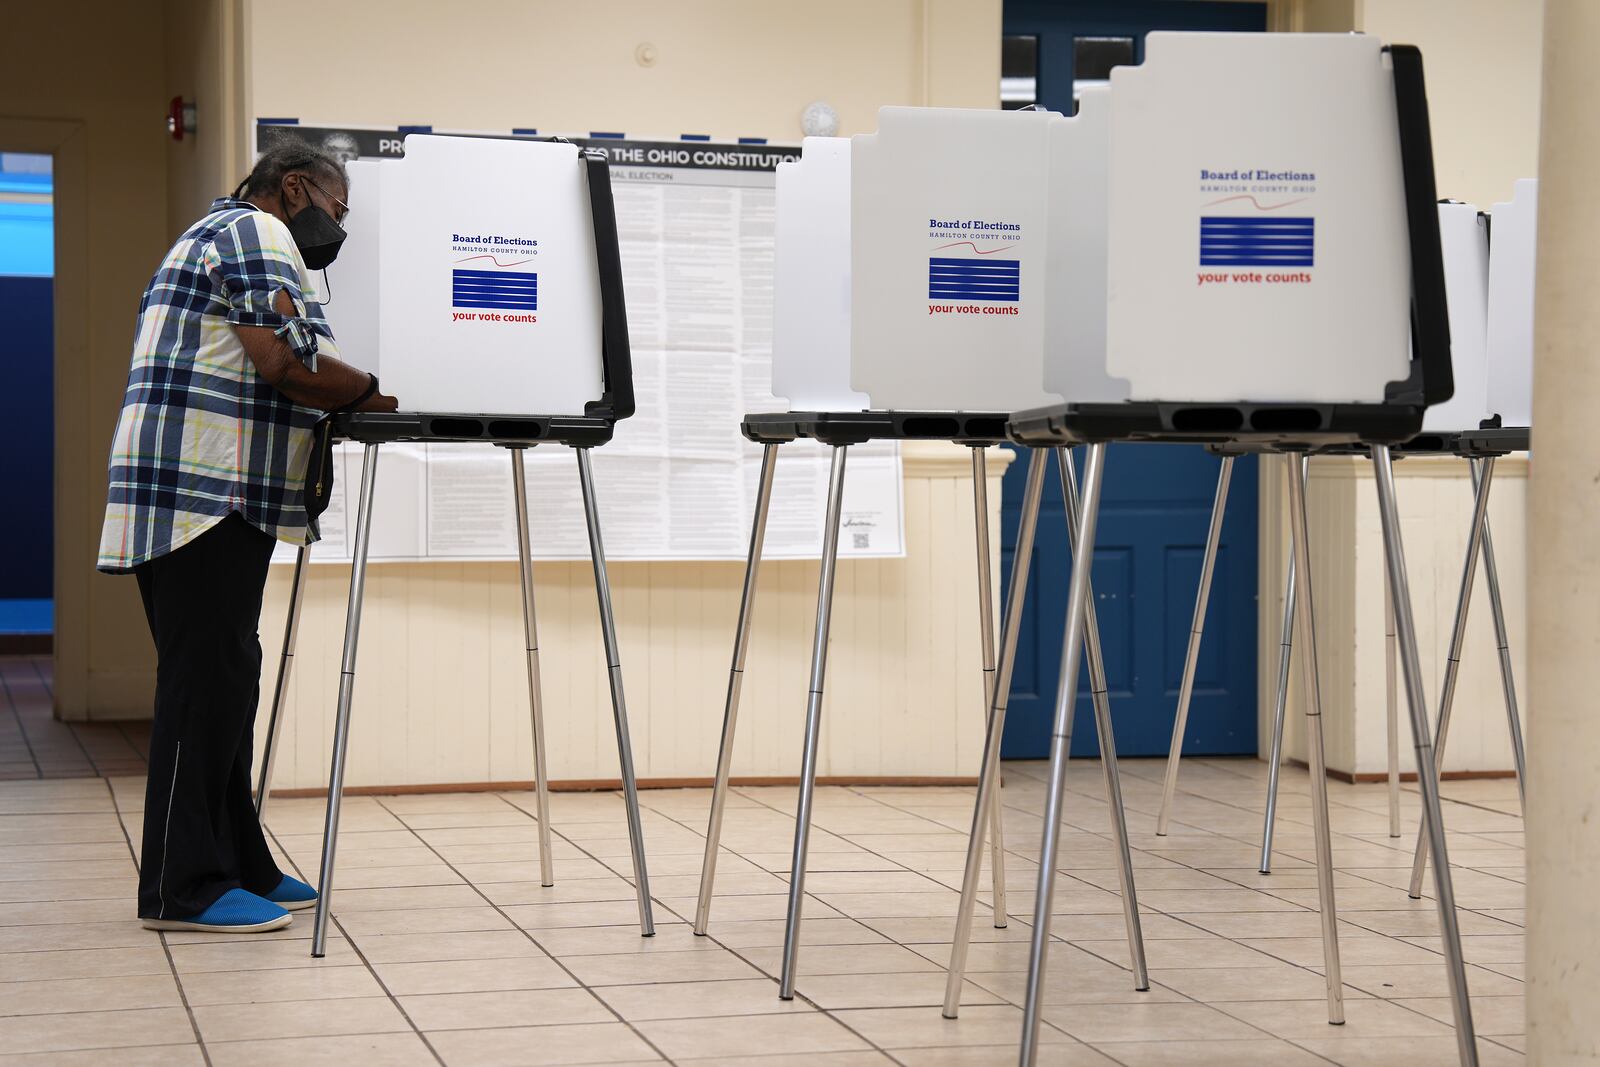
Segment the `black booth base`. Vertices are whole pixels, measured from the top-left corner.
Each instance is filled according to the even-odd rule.
[[[1530,444],[1528,427],[1513,428],[1489,428],[1471,431],[1439,432],[1423,432],[1406,441],[1390,445],[1392,459],[1402,459],[1407,457],[1450,456],[1471,459],[1497,457],[1528,449]],[[1331,445],[1309,450],[1315,455],[1368,455],[1372,444],[1356,442]],[[1209,448],[1218,455],[1237,455],[1249,450],[1223,445]]]
[[[615,420],[581,416],[521,416],[478,414],[440,414],[397,412],[393,413],[355,413],[336,416],[335,433],[342,439],[363,443],[434,442],[476,442],[515,447],[542,444],[558,444],[581,448],[607,444],[614,434]]]
[[[741,431],[746,438],[758,444],[783,444],[803,437],[834,446],[853,445],[881,439],[908,440],[945,440],[972,446],[990,446],[1006,441],[1006,414],[977,412],[926,412],[857,411],[853,412],[791,412],[747,414],[741,424]]]
[[[1475,458],[1497,457],[1520,451],[1528,451],[1531,446],[1531,429],[1527,427],[1506,427],[1502,428],[1488,428],[1464,432],[1459,435],[1456,446],[1457,454]]]
[[[1319,451],[1347,445],[1397,444],[1417,435],[1425,410],[1420,406],[1344,404],[1207,404],[1150,402],[1069,404],[1017,413],[1008,421],[1009,438],[1019,444],[1036,447],[1123,441],[1202,444],[1230,454],[1291,451]]]

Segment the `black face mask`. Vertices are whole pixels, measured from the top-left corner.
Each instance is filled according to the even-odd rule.
[[[287,223],[289,231],[304,260],[306,267],[311,270],[322,270],[334,261],[346,236],[346,231],[324,210],[313,202],[308,202],[307,206],[289,218]]]

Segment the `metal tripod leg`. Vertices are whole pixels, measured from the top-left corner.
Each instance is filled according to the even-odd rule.
[[[993,687],[995,679],[994,616],[992,592],[985,453],[983,445],[971,449],[974,489],[975,536],[977,558],[979,602],[979,629],[981,637],[986,724],[993,704]],[[992,893],[993,897],[992,922],[996,929],[1007,927],[1006,881],[1002,806],[997,803],[991,806],[990,832]]]
[[[847,445],[836,445],[833,449],[820,571],[819,588],[806,719],[805,736],[792,860],[779,997],[784,1000],[793,1000],[797,969],[799,934],[820,732],[820,722],[837,557]]]
[[[1312,800],[1319,896],[1329,1017],[1330,1024],[1344,1023],[1341,962],[1338,941],[1329,808],[1322,723],[1306,501],[1306,467],[1301,454],[1290,453],[1288,494],[1296,564],[1296,604],[1297,622],[1302,644],[1301,666],[1306,702],[1307,749]]]
[[[1291,523],[1291,550],[1286,573],[1284,596],[1284,612],[1281,630],[1279,663],[1269,762],[1269,772],[1259,872],[1263,874],[1271,874],[1271,856],[1280,773],[1292,655],[1296,594],[1296,554]],[[1303,476],[1309,459],[1303,457],[1300,461]]]
[[[576,454],[593,567],[614,717],[641,931],[641,936],[650,937],[655,933],[641,820],[613,608],[588,447],[578,448]]]
[[[1022,1067],[1032,1067],[1036,1060],[1042,1012],[1043,984],[1046,972],[1066,771],[1070,748],[1070,721],[1085,632],[1088,595],[1106,447],[1102,442],[1089,445],[1072,561],[1061,669],[1065,682],[1059,689],[1052,736],[1051,758],[1037,880],[1020,1055]]]
[[[1372,448],[1385,546],[1386,568],[1393,588],[1400,657],[1416,754],[1416,765],[1423,806],[1423,816],[1434,858],[1435,886],[1460,1062],[1464,1067],[1477,1067],[1478,1059],[1443,819],[1438,779],[1427,717],[1425,695],[1411,605],[1395,492],[1391,457],[1387,446],[1377,445]]]
[[[1399,765],[1397,663],[1397,638],[1395,621],[1393,589],[1385,569],[1384,585],[1386,620],[1385,663],[1389,837],[1395,838],[1401,837],[1400,816],[1400,772]]]
[[[1491,533],[1489,517],[1486,512],[1484,519],[1482,552],[1483,562],[1494,623],[1505,703],[1521,805],[1525,810],[1525,753],[1505,618]],[[1472,468],[1475,490],[1481,477],[1479,463],[1473,463]]]
[[[1119,878],[1134,986],[1137,991],[1148,991],[1149,983],[1125,813],[1123,804],[1103,654],[1097,620],[1092,582],[1085,582],[1085,648],[1091,692],[1091,702],[1095,718],[1115,852],[1118,860]],[[1076,552],[1076,527],[1079,509],[1076,481],[1070,449],[1058,448],[1059,468],[1065,505],[1070,551]],[[1063,673],[1059,684],[1069,684]],[[1076,688],[1076,677],[1069,681]],[[1076,700],[1073,692],[1066,699]]]
[[[1442,774],[1444,755],[1459,673],[1460,659],[1481,546],[1495,460],[1490,458],[1484,460],[1481,479],[1475,479],[1474,507],[1445,670],[1434,742],[1435,776]],[[1420,898],[1427,855],[1428,836],[1424,827],[1419,827],[1408,893],[1414,899]]]
[[[953,1020],[958,1014],[981,870],[985,834],[999,779],[999,753],[1019,629],[1022,615],[1045,473],[1048,465],[1047,454],[1035,449],[1023,451],[1028,465],[1013,564],[1003,608],[997,674],[991,692],[991,707],[965,862],[959,907],[955,926],[942,1015]]]
[[[307,574],[308,546],[302,545],[297,551],[286,621],[284,638],[263,749],[255,799],[255,813],[258,821],[263,821],[278,752],[277,737],[292,671]]]
[[[1162,798],[1155,831],[1158,836],[1166,835],[1177,784],[1184,736],[1192,696],[1209,596],[1225,513],[1226,502],[1235,456],[1223,456],[1219,473],[1192,621],[1173,730],[1165,772]]]
[[[367,443],[364,447],[362,474],[355,529],[355,545],[348,600],[329,787],[313,935],[312,956],[319,959],[325,955],[326,933],[331,907],[338,830],[350,726],[357,651],[367,563],[378,451],[377,443]]]
[[[547,769],[531,544],[531,538],[523,446],[510,447],[512,463],[525,639],[526,669],[530,708],[539,840],[540,885],[547,887],[554,885]]]
[[[726,698],[723,725],[709,819],[693,933],[702,937],[706,934],[713,892],[724,810],[727,795],[738,708],[767,518],[770,506],[777,448],[776,442],[764,445],[745,577]]]

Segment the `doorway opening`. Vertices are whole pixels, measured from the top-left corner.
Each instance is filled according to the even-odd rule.
[[[0,571],[0,653],[50,653],[53,641],[54,471],[54,181],[52,156],[45,154],[0,152],[0,339],[0,361],[8,387],[0,391],[0,455],[5,456],[9,521],[0,525],[0,559],[7,561]]]

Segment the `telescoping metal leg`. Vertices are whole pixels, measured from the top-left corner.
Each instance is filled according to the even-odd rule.
[[[1101,761],[1115,851],[1118,863],[1120,887],[1135,990],[1148,991],[1149,983],[1126,820],[1121,791],[1107,680],[1096,613],[1093,587],[1090,581],[1085,588],[1085,647],[1093,708],[1101,755]],[[1075,474],[1070,449],[1058,448],[1060,476],[1065,504],[1070,551],[1076,552],[1076,529],[1079,505]],[[1058,685],[1070,682],[1063,673]],[[1066,697],[1075,700],[1075,693]]]
[[[1423,805],[1423,817],[1433,855],[1435,884],[1460,1063],[1465,1067],[1477,1067],[1478,1058],[1451,876],[1436,766],[1427,717],[1424,690],[1394,487],[1391,457],[1387,446],[1372,446],[1384,540],[1386,566],[1393,589],[1400,657],[1415,748],[1417,773]]]
[[[615,622],[589,452],[589,448],[577,448],[576,453],[592,560],[614,717],[641,931],[641,936],[650,937],[655,933],[640,812]]]
[[[1401,837],[1400,816],[1400,789],[1397,666],[1397,641],[1394,610],[1393,590],[1386,569],[1384,579],[1386,623],[1385,658],[1388,804],[1390,838]]]
[[[1284,612],[1281,630],[1279,664],[1269,762],[1269,772],[1259,872],[1263,874],[1271,874],[1271,856],[1281,764],[1292,656],[1296,593],[1296,556],[1291,522],[1291,551],[1286,572],[1284,596]],[[1303,473],[1308,460],[1303,458],[1301,462]]]
[[[1156,835],[1166,836],[1177,784],[1184,736],[1192,696],[1209,596],[1225,513],[1226,502],[1235,456],[1224,456],[1222,460],[1205,547],[1173,730],[1165,772],[1162,799],[1158,815]]]
[[[277,740],[292,670],[307,573],[308,546],[301,545],[297,551],[285,626],[284,639],[275,684],[262,755],[255,800],[255,811],[258,821],[263,820],[274,772],[278,749]]]
[[[1032,448],[1024,451],[1027,471],[1013,564],[1003,608],[996,678],[991,690],[991,706],[965,861],[961,894],[952,947],[943,1015],[953,1020],[958,1014],[984,849],[984,837],[998,785],[999,752],[1035,536],[1043,484],[1048,465],[1047,453]]]
[[[805,735],[792,859],[779,997],[784,1000],[793,1000],[797,969],[800,925],[812,809],[814,794],[830,620],[834,589],[847,445],[836,445],[833,449],[820,570],[818,600],[806,717]]]
[[[992,712],[995,675],[994,620],[987,500],[987,474],[984,447],[972,447],[973,483],[979,602],[979,627],[982,649],[984,708],[987,719]],[[1002,804],[991,804],[990,834],[992,894],[993,898],[992,919],[994,928],[1004,928],[1008,925]]]
[[[1482,546],[1483,562],[1495,629],[1502,682],[1520,801],[1525,809],[1525,753],[1505,618],[1492,539],[1489,516],[1485,513]],[[1482,476],[1479,464],[1473,463],[1472,470],[1475,490]]]
[[[1330,1024],[1344,1024],[1341,963],[1338,941],[1330,822],[1321,709],[1305,485],[1307,468],[1300,454],[1289,453],[1289,503],[1294,550],[1296,554],[1296,604],[1297,622],[1302,644],[1301,669],[1304,686],[1309,774],[1311,785],[1316,858],[1329,1018]]]
[[[706,934],[713,892],[724,810],[727,796],[738,708],[763,543],[771,496],[778,444],[764,444],[744,585],[737,626],[705,846],[693,933],[702,937]]]
[[[1061,668],[1065,683],[1059,688],[1051,744],[1051,758],[1037,880],[1020,1055],[1022,1067],[1033,1067],[1037,1054],[1048,953],[1066,769],[1070,751],[1070,721],[1085,630],[1089,582],[1093,556],[1106,446],[1102,442],[1088,445],[1081,504],[1074,543]]]
[[[1494,466],[1494,458],[1484,460],[1482,477],[1475,480],[1474,508],[1446,663],[1434,743],[1435,775],[1442,774],[1444,755],[1459,673],[1460,659],[1481,546]],[[1428,835],[1425,827],[1419,827],[1408,894],[1415,899],[1420,897],[1427,856]]]
[[[525,475],[524,446],[509,448],[512,462],[525,639],[526,670],[529,695],[539,838],[540,885],[547,887],[554,885],[547,769],[531,544],[531,536]]]
[[[376,442],[364,445],[362,475],[355,530],[355,546],[348,599],[334,739],[317,901],[314,918],[312,956],[319,959],[325,955],[326,934],[331,908],[339,819],[348,745],[357,653],[369,544],[378,450]]]

